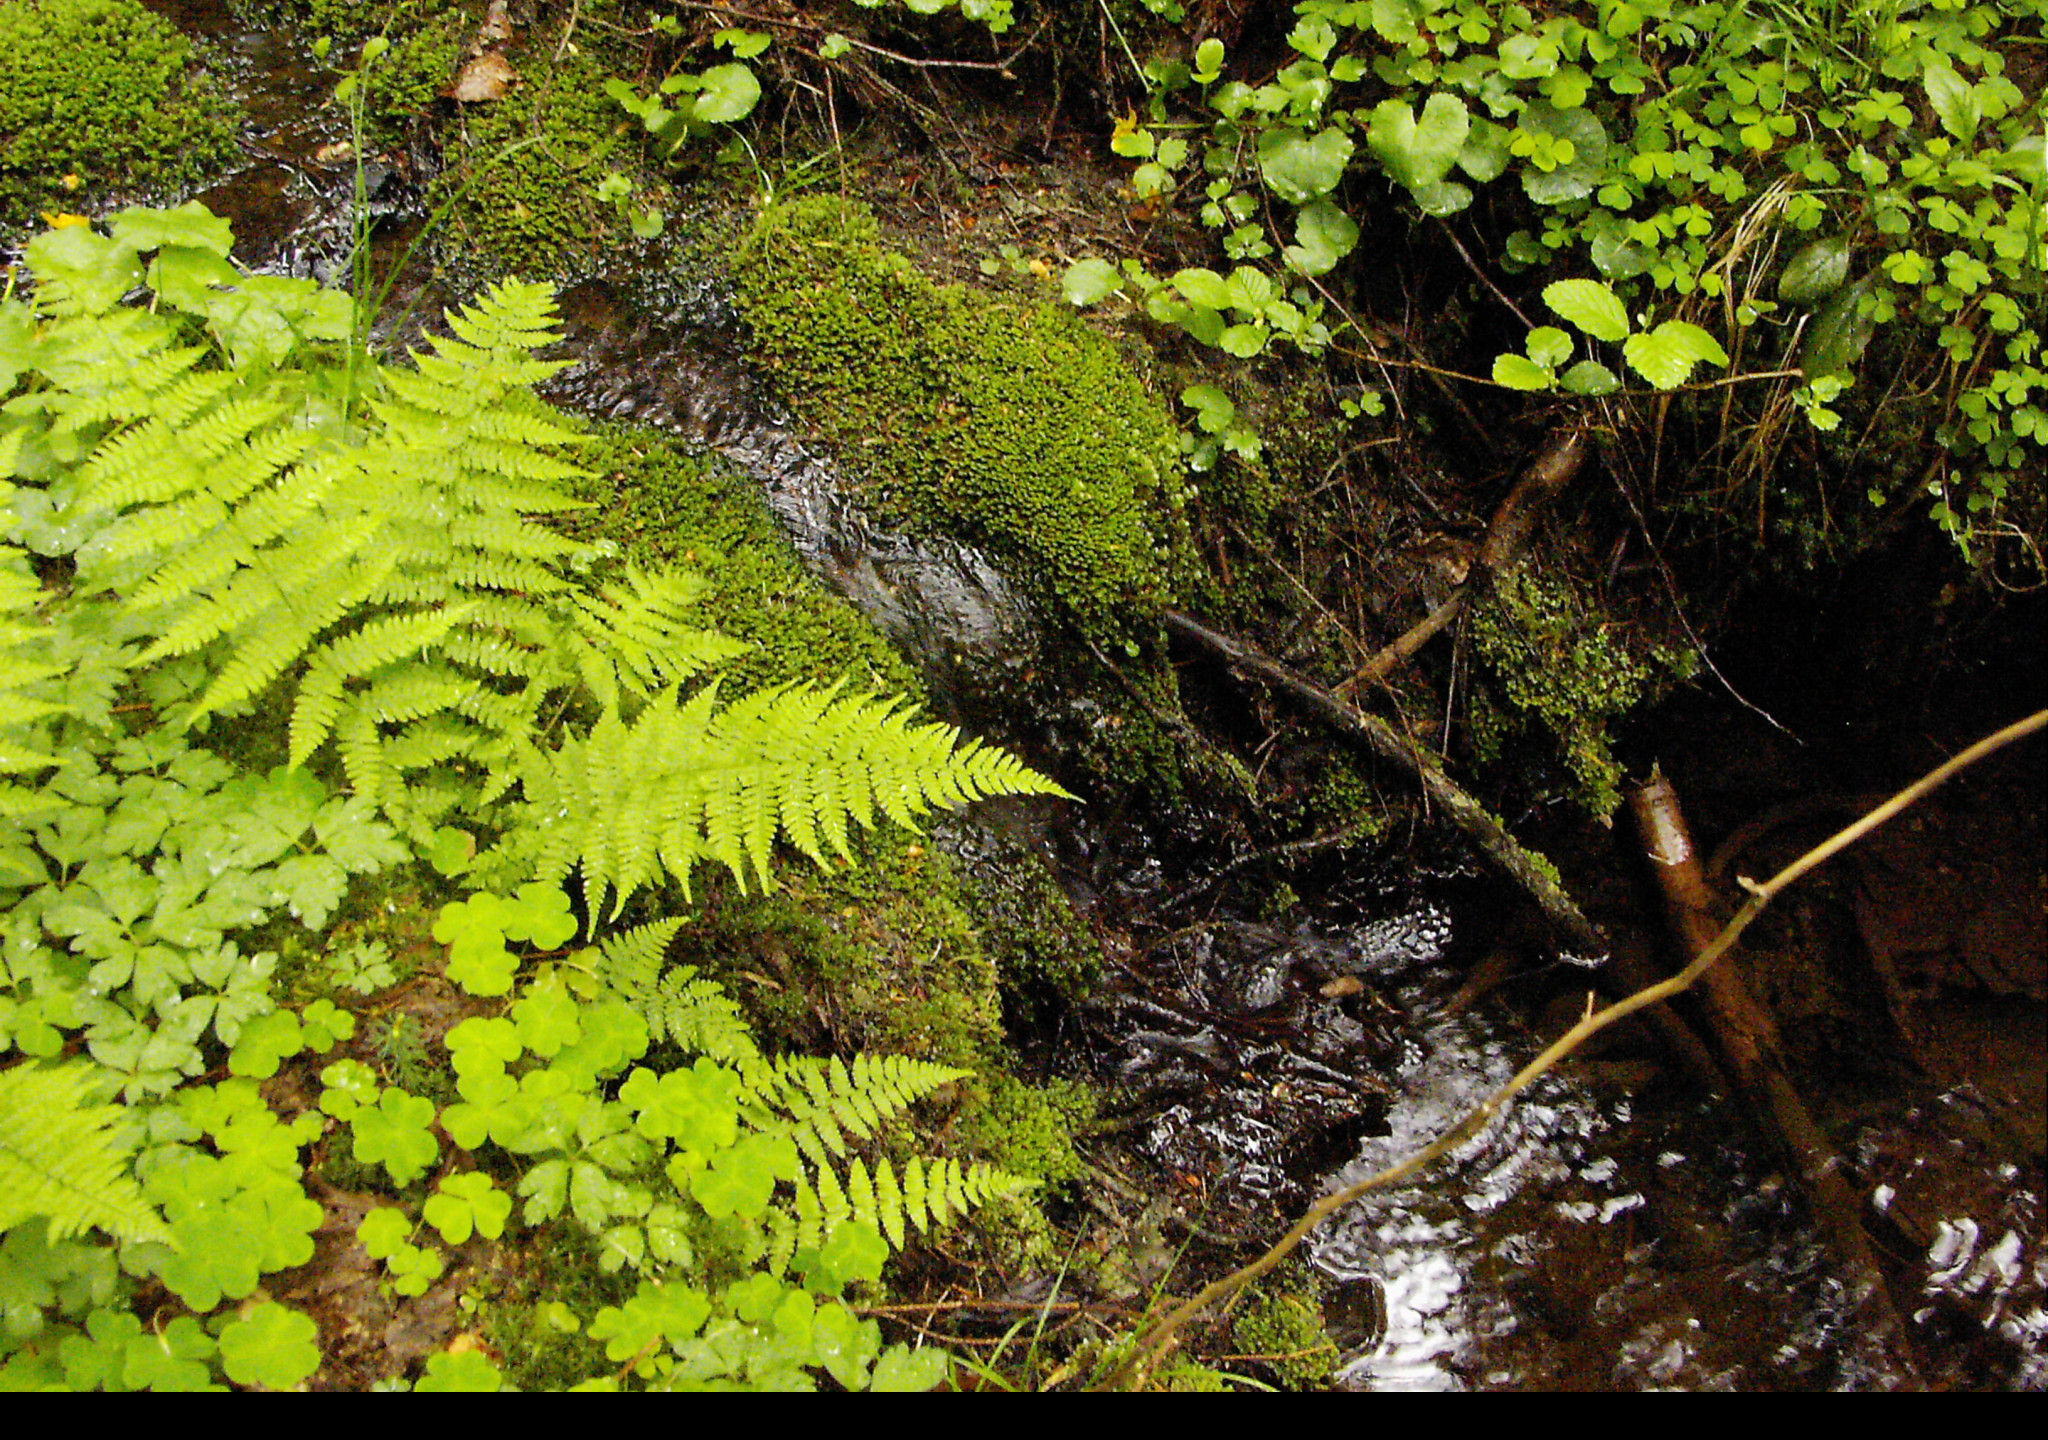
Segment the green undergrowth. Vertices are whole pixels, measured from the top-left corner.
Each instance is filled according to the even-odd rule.
[[[1100,953],[1041,862],[1023,848],[971,836],[961,843],[997,852],[966,870],[926,839],[901,834],[864,839],[848,867],[788,875],[772,894],[748,894],[722,884],[706,888],[697,920],[676,939],[676,953],[726,982],[764,1033],[786,1044],[906,1055],[974,1068],[980,1077],[961,1086],[952,1126],[977,1138],[971,1149],[1007,1169],[1050,1183],[1072,1178],[1071,1138],[1056,1120],[1074,1101],[1057,1101],[1001,1073],[1013,1063],[1004,1036],[1004,998],[1030,991],[1077,995],[1096,977]],[[753,645],[723,671],[735,685],[762,687],[845,676],[898,693],[917,693],[915,673],[850,604],[821,587],[804,569],[754,481],[658,432],[602,425],[580,455],[586,474],[578,489],[594,505],[572,528],[642,564],[685,563],[709,584],[703,611],[721,632]],[[1036,1124],[1011,1123],[1029,1113]]]
[[[615,167],[631,168],[632,148],[620,145],[617,106],[601,91],[606,72],[596,61],[579,53],[556,58],[530,51],[517,55],[520,82],[498,101],[460,106],[443,131],[448,162],[429,197],[435,205],[454,201],[437,241],[441,255],[482,280],[509,274],[563,276],[584,270],[621,229],[617,209],[601,200],[598,186]]]
[[[1166,600],[1170,556],[1183,539],[1176,427],[1113,346],[1058,309],[932,282],[886,244],[868,212],[830,197],[767,206],[731,257],[740,299],[761,362],[776,374],[807,424],[836,445],[844,461],[873,484],[871,503],[886,519],[987,544],[1022,571],[1034,590],[1094,637],[1120,639]]]
[[[888,1256],[1032,1187],[941,1134],[971,1071],[901,1050],[995,1051],[987,966],[969,994],[944,967],[899,978],[846,954],[831,983],[869,983],[904,1044],[865,1051],[880,1023],[828,1058],[772,1048],[719,978],[671,949],[715,877],[732,894],[774,893],[791,857],[858,875],[869,832],[986,794],[1052,789],[1014,761],[840,686],[723,687],[703,679],[746,648],[703,627],[706,582],[541,524],[580,512],[582,427],[535,396],[556,333],[546,286],[497,286],[408,366],[382,365],[355,348],[358,320],[341,294],[240,270],[227,224],[195,205],[45,232],[27,247],[30,280],[0,306],[0,1384],[37,1388],[500,1388],[508,1372],[457,1332],[456,1315],[527,1303],[560,1333],[582,1335],[578,1379],[596,1388],[929,1388],[951,1372],[941,1352],[892,1345],[857,1307],[877,1296]],[[508,1296],[502,1273],[540,1274],[563,1233],[609,1286],[579,1298]],[[836,902],[860,940],[886,946],[881,897]],[[426,1338],[366,1354],[360,1336],[410,1331]],[[965,926],[934,943],[973,951]]]
[[[223,87],[199,66],[193,47],[172,24],[134,0],[0,0],[0,228],[30,222],[38,210],[78,210],[117,187],[124,190],[170,188],[193,181],[234,154],[238,114]]]

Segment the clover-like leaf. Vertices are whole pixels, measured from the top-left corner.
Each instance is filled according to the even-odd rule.
[[[889,1345],[874,1362],[869,1389],[875,1392],[925,1392],[946,1382],[952,1375],[952,1357],[939,1348],[912,1349],[903,1345]]]
[[[353,1154],[358,1161],[367,1164],[383,1164],[395,1183],[404,1187],[420,1177],[437,1159],[440,1147],[429,1129],[436,1115],[432,1102],[394,1087],[384,1090],[375,1106],[363,1105],[349,1119],[354,1135]]]
[[[818,1308],[812,1322],[813,1358],[838,1382],[850,1390],[866,1388],[868,1364],[881,1352],[880,1327],[875,1321],[861,1321],[843,1305],[832,1303]]]
[[[799,1173],[797,1148],[787,1136],[754,1135],[745,1136],[730,1148],[717,1153],[708,1165],[686,1175],[691,1194],[714,1220],[735,1214],[753,1220],[765,1211],[779,1179],[795,1179]],[[670,1175],[682,1183],[672,1162]]]
[[[319,1102],[319,1110],[344,1122],[364,1104],[375,1104],[380,1086],[375,1072],[365,1063],[351,1058],[334,1062],[323,1069],[320,1077],[325,1088]]]
[[[276,1390],[291,1389],[317,1372],[321,1360],[316,1322],[301,1313],[274,1303],[262,1304],[236,1318],[219,1336],[220,1355],[228,1377],[239,1384]]]
[[[415,1387],[417,1393],[462,1392],[484,1393],[500,1391],[504,1382],[503,1375],[484,1353],[478,1350],[466,1350],[459,1352],[439,1351],[428,1358],[425,1374]]]
[[[357,1021],[353,1014],[340,1010],[326,999],[315,999],[300,1012],[301,1031],[305,1046],[319,1054],[328,1051],[341,1041],[353,1037]]]
[[[283,1060],[300,1052],[305,1046],[300,1016],[288,1010],[279,1010],[262,1016],[243,1026],[229,1058],[230,1074],[264,1080],[275,1076]]]
[[[356,1238],[371,1258],[384,1260],[410,1244],[413,1225],[403,1210],[392,1206],[380,1206],[369,1210],[357,1225]]]
[[[692,1286],[644,1281],[635,1295],[621,1307],[603,1307],[588,1328],[591,1338],[604,1342],[607,1358],[615,1362],[631,1359],[659,1341],[678,1342],[694,1337],[712,1313],[712,1305],[701,1291]]]
[[[475,1233],[494,1240],[502,1234],[512,1208],[512,1197],[496,1188],[489,1176],[471,1172],[443,1177],[439,1185],[439,1193],[427,1200],[423,1208],[423,1216],[451,1246],[463,1244]]]
[[[493,1070],[501,1071],[525,1052],[516,1026],[509,1018],[473,1016],[450,1028],[443,1039],[458,1077]]]
[[[635,1125],[639,1132],[653,1139],[674,1138],[695,1149],[730,1148],[737,1134],[737,1108],[741,1085],[739,1077],[703,1057],[689,1070],[672,1071],[658,1077],[644,1068],[635,1068],[620,1091],[619,1100],[636,1112]]]
[[[524,995],[513,1007],[512,1017],[520,1040],[526,1050],[544,1059],[552,1057],[581,1037],[580,1010],[574,1000],[558,989],[546,990],[535,988]]]

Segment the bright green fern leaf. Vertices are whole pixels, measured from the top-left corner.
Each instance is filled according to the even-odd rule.
[[[50,1067],[27,1064],[0,1072],[0,1232],[38,1215],[48,1218],[51,1239],[62,1239],[94,1226],[127,1241],[169,1241],[172,1237],[129,1172],[126,1149],[115,1136],[125,1113],[120,1107],[88,1103],[93,1090],[92,1067],[80,1063]]]

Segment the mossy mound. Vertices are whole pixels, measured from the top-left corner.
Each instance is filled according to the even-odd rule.
[[[590,475],[577,489],[594,506],[571,527],[582,539],[611,541],[626,556],[647,565],[683,565],[705,578],[713,587],[704,604],[703,624],[756,647],[720,671],[734,694],[796,681],[829,684],[843,681],[864,690],[917,696],[917,675],[851,604],[821,587],[809,576],[770,511],[758,486],[713,457],[691,453],[680,443],[652,431],[601,426],[574,458]]]
[[[874,482],[870,504],[887,521],[978,542],[1019,565],[1028,584],[1098,638],[1117,636],[1167,600],[1168,555],[1182,532],[1177,427],[1111,345],[1064,310],[934,282],[883,245],[873,216],[834,197],[769,206],[737,247],[732,268],[761,363],[783,384],[805,421]]]
[[[501,100],[465,106],[443,132],[450,163],[435,185],[433,203],[453,202],[440,243],[441,254],[472,272],[475,279],[564,277],[586,271],[618,229],[616,212],[598,198],[598,187],[620,142],[615,134],[623,113],[602,91],[605,72],[587,56],[569,56],[558,62],[530,53],[514,57],[521,79]]]
[[[71,209],[109,189],[168,189],[192,182],[233,155],[239,117],[224,89],[195,65],[192,46],[171,24],[133,0],[0,0],[0,225],[20,225],[41,209]]]

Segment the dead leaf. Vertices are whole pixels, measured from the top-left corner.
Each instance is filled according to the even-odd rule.
[[[508,14],[508,0],[491,0],[473,43],[475,49],[483,50],[512,38],[513,27]]]
[[[494,51],[476,57],[465,64],[452,85],[442,92],[443,96],[461,103],[475,103],[499,100],[519,77],[518,72],[500,53]]]

